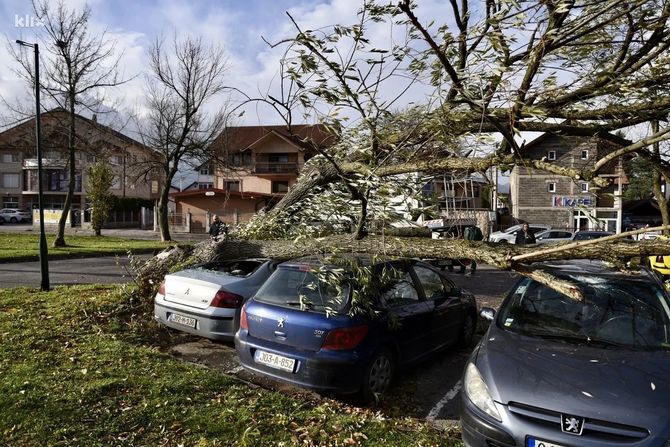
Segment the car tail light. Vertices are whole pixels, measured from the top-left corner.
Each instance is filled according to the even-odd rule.
[[[228,308],[238,308],[242,305],[244,300],[242,296],[226,291],[221,290],[216,293],[214,298],[211,303],[211,307]]]
[[[240,329],[247,330],[248,330],[248,321],[246,312],[245,307],[242,307],[240,319]]]
[[[165,281],[162,281],[160,284],[158,289],[158,293],[164,296],[165,296]]]
[[[352,327],[341,328],[330,331],[323,344],[321,349],[332,350],[346,350],[355,348],[361,342],[368,332],[368,326],[354,326]]]

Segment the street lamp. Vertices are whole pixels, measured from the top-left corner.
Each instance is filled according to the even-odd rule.
[[[38,168],[38,199],[40,232],[39,243],[39,255],[41,278],[41,291],[47,291],[50,289],[48,268],[47,245],[44,227],[43,193],[42,158],[41,125],[40,102],[39,65],[39,51],[37,43],[33,44],[25,42],[21,40],[15,40],[19,45],[34,48],[35,67],[35,88],[36,110],[36,145]]]

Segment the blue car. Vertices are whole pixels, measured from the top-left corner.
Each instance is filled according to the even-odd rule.
[[[477,315],[475,299],[472,295],[458,288],[438,270],[421,261],[407,260],[375,262],[358,260],[367,269],[369,281],[360,281],[352,271],[338,264],[330,265],[311,259],[282,263],[254,296],[244,305],[240,319],[240,328],[235,337],[235,344],[242,366],[256,373],[313,390],[338,394],[357,393],[366,402],[377,400],[388,388],[398,368],[418,360],[446,346],[471,343],[475,330]],[[368,305],[352,305],[352,301]]]

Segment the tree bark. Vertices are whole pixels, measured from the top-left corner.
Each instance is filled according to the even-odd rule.
[[[58,222],[57,233],[53,243],[53,247],[62,247],[66,246],[64,234],[68,216],[69,216],[75,188],[75,148],[76,142],[75,107],[74,103],[75,99],[73,94],[69,95],[69,108],[68,112],[69,116],[68,131],[68,173],[69,177],[68,185],[68,189],[63,206],[61,215]]]

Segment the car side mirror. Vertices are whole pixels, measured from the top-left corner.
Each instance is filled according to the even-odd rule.
[[[452,297],[461,297],[462,295],[462,289],[455,287],[451,289],[448,295]]]
[[[484,319],[488,321],[493,321],[495,317],[496,312],[493,308],[487,307],[483,307],[480,311],[480,316]]]

